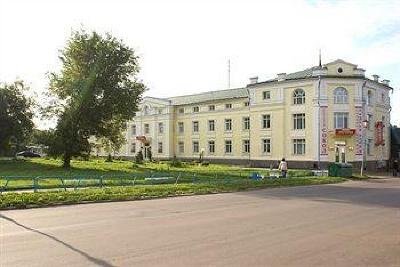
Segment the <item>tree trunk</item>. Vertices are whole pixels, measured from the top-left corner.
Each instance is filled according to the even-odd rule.
[[[68,154],[64,154],[63,159],[63,167],[66,169],[70,169],[71,165],[70,166],[71,156]]]

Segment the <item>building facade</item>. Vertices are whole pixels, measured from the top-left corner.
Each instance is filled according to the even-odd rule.
[[[145,158],[149,156],[149,150],[154,159],[167,160],[176,157],[182,160],[196,160],[203,154],[205,161],[260,166],[271,166],[283,158],[289,162],[289,166],[298,168],[325,167],[330,162],[349,162],[358,166],[363,159],[371,169],[386,165],[390,155],[390,88],[388,80],[379,80],[379,76],[375,75],[370,79],[365,76],[365,70],[342,60],[338,60],[291,74],[281,73],[271,80],[259,81],[257,77],[251,78],[247,87],[209,92],[192,95],[163,98],[145,97],[135,118],[128,125],[128,129],[125,134],[127,142],[119,154],[126,157],[133,157],[141,149]]]

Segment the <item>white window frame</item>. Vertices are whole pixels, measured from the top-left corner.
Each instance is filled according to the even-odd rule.
[[[346,88],[343,87],[339,87],[334,90],[334,104],[348,104],[348,92]]]
[[[349,113],[347,112],[334,112],[334,129],[342,129],[349,128]],[[341,126],[343,127],[340,127]]]
[[[232,109],[232,103],[226,103],[225,105],[225,109]]]
[[[184,147],[184,142],[183,141],[179,141],[178,144],[178,153],[183,154],[185,150]]]
[[[225,131],[232,131],[232,119],[225,119],[224,122],[224,127]]]
[[[304,90],[300,88],[293,90],[293,104],[296,105],[301,105],[305,104],[305,99],[306,95]]]
[[[136,135],[137,133],[137,128],[136,124],[133,124],[131,127],[131,131],[132,135]]]
[[[224,143],[224,148],[225,154],[232,154],[232,148],[233,148],[232,144],[232,140],[225,140]],[[230,149],[227,149],[228,148]]]
[[[242,152],[246,154],[250,153],[251,148],[250,145],[250,141],[249,139],[245,139],[243,140],[242,141]]]
[[[159,122],[158,125],[158,130],[159,134],[163,134],[164,132],[164,126],[163,122]]]
[[[193,113],[198,113],[200,110],[199,106],[194,106],[192,110],[193,110]]]
[[[193,121],[192,124],[192,129],[193,133],[198,133],[199,131],[199,121]]]
[[[294,139],[292,140],[293,148],[293,154],[296,155],[305,155],[306,153],[306,143],[305,139]]]
[[[250,118],[248,115],[247,117],[243,117],[243,130],[250,130],[251,125],[250,122]]]
[[[215,120],[208,120],[208,131],[210,132],[214,132],[215,130]]]
[[[208,107],[209,111],[215,111],[215,105],[209,105]]]
[[[192,141],[192,148],[193,154],[199,153],[200,150],[199,141]]]
[[[261,141],[262,149],[262,153],[265,154],[270,154],[271,152],[271,139],[269,138],[263,138]]]
[[[136,152],[136,144],[134,141],[132,144],[131,142],[131,147],[130,152],[131,154],[135,154]]]
[[[178,133],[184,133],[184,122],[178,122]]]
[[[265,90],[267,91],[263,91],[262,94],[262,99],[265,100],[270,100],[271,98],[271,91],[269,90]]]
[[[215,141],[213,140],[209,140],[208,143],[208,150],[209,154],[214,154],[215,152]]]
[[[305,113],[295,113],[297,114],[293,114],[292,119],[293,117],[293,129],[296,130],[304,130],[306,126],[305,117]]]
[[[144,125],[144,133],[146,134],[150,134],[150,124],[146,123]]]
[[[264,114],[262,115],[261,128],[264,129],[270,129],[271,127],[271,115],[269,114]]]

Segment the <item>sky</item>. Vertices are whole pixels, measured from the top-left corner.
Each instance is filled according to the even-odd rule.
[[[281,1],[234,0],[230,1],[208,0],[191,1],[121,0],[0,0],[0,82],[10,82],[16,79],[23,79],[37,95],[38,102],[44,101],[42,95],[48,85],[48,73],[60,71],[59,52],[65,45],[73,30],[84,28],[102,33],[109,32],[133,48],[138,56],[141,69],[139,76],[149,89],[146,95],[158,97],[166,97],[228,88],[228,58],[231,62],[231,88],[246,86],[250,77],[258,75],[260,80],[276,77],[277,73],[298,71],[318,64],[318,50],[322,50],[322,62],[326,63],[340,58],[367,70],[366,75],[379,74],[381,78],[390,80],[394,91],[391,96],[392,112],[391,123],[400,125],[400,0],[354,1]],[[37,127],[50,128],[53,123],[36,120]]]

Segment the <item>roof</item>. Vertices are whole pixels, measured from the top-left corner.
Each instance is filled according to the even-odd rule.
[[[234,89],[229,89],[214,91],[210,91],[202,93],[189,95],[188,95],[166,98],[164,99],[170,101],[172,105],[184,105],[196,103],[206,102],[216,100],[242,98],[248,97],[248,92],[246,88],[236,88]]]

